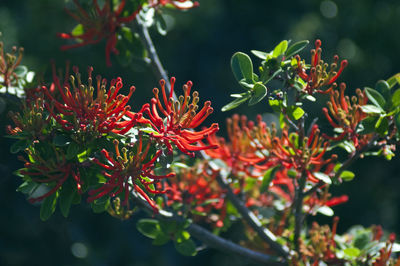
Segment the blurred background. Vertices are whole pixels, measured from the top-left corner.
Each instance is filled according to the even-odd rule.
[[[377,80],[386,79],[400,71],[400,35],[398,31],[400,23],[400,3],[395,0],[332,1],[328,0],[269,1],[261,0],[200,0],[200,7],[186,12],[170,12],[166,14],[168,25],[171,29],[167,36],[161,36],[152,28],[151,33],[161,59],[170,75],[176,77],[178,85],[192,79],[203,100],[211,99],[216,112],[205,123],[219,121],[222,129],[220,134],[224,134],[224,120],[235,112],[248,115],[252,119],[260,112],[265,112],[265,102],[248,109],[246,105],[226,113],[219,112],[220,108],[231,100],[228,94],[241,91],[230,70],[230,58],[234,52],[241,51],[249,54],[251,49],[269,51],[283,39],[301,40],[306,38],[312,42],[318,38],[322,40],[323,58],[329,62],[335,53],[350,63],[339,80],[346,81],[350,93],[359,87],[374,86]],[[0,265],[94,265],[98,266],[127,265],[143,266],[148,265],[230,265],[252,265],[248,261],[211,250],[202,251],[194,258],[183,257],[176,252],[172,244],[160,247],[151,246],[151,241],[136,231],[135,223],[141,214],[128,221],[120,221],[105,214],[93,214],[85,204],[73,207],[67,220],[58,211],[47,223],[39,220],[39,207],[29,204],[21,193],[15,192],[21,181],[11,173],[22,165],[14,155],[9,154],[10,139],[5,138],[5,125],[11,123],[2,111],[0,125]],[[50,60],[54,59],[58,67],[63,67],[67,59],[84,69],[90,65],[95,66],[95,74],[100,74],[109,79],[121,76],[127,89],[131,84],[137,87],[132,105],[134,110],[152,97],[151,89],[159,83],[149,67],[139,60],[129,67],[121,67],[113,57],[113,68],[105,67],[104,43],[60,53],[59,47],[66,42],[55,37],[57,32],[70,32],[75,23],[63,10],[64,6],[71,7],[71,1],[43,0],[39,1],[17,0],[1,0],[0,5],[0,31],[7,51],[13,45],[25,47],[24,65],[45,75],[50,83]],[[354,180],[332,190],[335,195],[348,194],[350,199],[348,203],[335,208],[336,214],[340,216],[339,231],[344,233],[351,225],[360,224],[367,226],[380,223],[386,230],[400,234],[400,155],[389,161],[379,158],[365,158],[350,168],[357,174]],[[322,222],[331,224],[331,218],[315,217]],[[309,58],[308,47],[302,57]]]

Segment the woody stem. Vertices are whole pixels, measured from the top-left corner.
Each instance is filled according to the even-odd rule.
[[[289,251],[287,247],[279,244],[275,235],[270,231],[266,228],[263,227],[260,221],[241,201],[233,192],[229,185],[219,174],[216,178],[218,182],[222,189],[226,190],[226,196],[235,207],[241,215],[246,221],[258,234],[268,245],[280,255],[286,258],[289,256]]]
[[[236,244],[230,241],[213,234],[204,228],[198,225],[191,223],[186,229],[190,234],[190,235],[199,240],[208,246],[216,249],[226,253],[236,254],[249,259],[255,262],[260,263],[264,265],[276,265],[282,266],[286,264],[278,260],[275,257],[246,248]],[[180,223],[184,222],[183,218],[172,213],[162,210],[158,214],[154,214],[153,209],[148,202],[142,199],[137,195],[133,194],[134,198],[137,203],[141,206],[150,214],[161,220],[168,221],[174,221]]]
[[[148,31],[148,29],[143,23],[138,20],[135,20],[135,24],[136,24],[139,30],[137,32],[143,45],[144,45],[147,51],[151,61],[151,65],[154,73],[159,79],[161,79],[165,80],[168,91],[172,90],[171,89],[171,86],[169,80],[168,75],[161,62],[159,58],[156,50],[150,35]],[[176,101],[177,98],[175,92],[173,92],[173,97]]]

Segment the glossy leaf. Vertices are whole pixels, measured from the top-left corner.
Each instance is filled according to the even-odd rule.
[[[324,173],[320,172],[315,172],[313,173],[314,177],[315,177],[320,180],[327,184],[331,184],[332,182],[330,177]]]
[[[143,234],[143,235],[152,239],[156,239],[157,236],[160,232],[160,228],[159,223],[157,220],[151,219],[142,219],[137,222],[136,226],[139,232]]]
[[[253,67],[252,62],[250,58],[247,54],[241,52],[237,52],[232,56],[231,61],[231,67],[234,75],[237,80],[238,81],[242,81],[240,80],[245,79],[250,84],[253,80]]]
[[[392,103],[393,107],[395,107],[400,106],[400,89],[398,89],[393,93],[392,98]]]
[[[53,139],[53,143],[57,146],[65,146],[69,144],[71,140],[70,138],[66,136],[61,134],[57,134]]]
[[[265,173],[263,177],[262,183],[259,191],[263,193],[268,191],[270,184],[275,176],[276,173],[280,166],[278,165],[279,166],[272,167],[268,169]]]
[[[383,96],[377,91],[373,89],[366,87],[365,90],[364,90],[368,98],[374,105],[383,109],[384,109],[386,102]]]
[[[68,146],[66,156],[67,159],[70,160],[76,157],[79,153],[80,148],[79,144],[76,144],[78,143],[72,141]]]
[[[40,218],[43,222],[44,221],[48,220],[55,211],[56,207],[58,192],[56,192],[52,194],[44,199],[41,206],[40,213]]]
[[[254,105],[261,101],[267,94],[267,89],[264,85],[260,83],[255,83],[252,91],[252,95],[249,101],[249,106]]]
[[[375,88],[375,89],[383,95],[386,100],[389,96],[390,98],[390,87],[388,83],[384,80],[380,80],[376,83]]]
[[[93,201],[91,205],[92,209],[94,213],[100,213],[105,212],[108,208],[110,204],[110,198],[106,196],[104,196],[100,198]]]
[[[361,106],[362,111],[368,114],[380,114],[384,111],[381,108],[374,105],[365,105]]]
[[[284,54],[286,51],[288,47],[288,41],[286,40],[284,40],[281,42],[274,48],[272,56],[275,57],[277,57]]]
[[[261,59],[266,60],[266,58],[267,58],[269,54],[265,52],[255,50],[251,50],[251,54],[252,53],[257,57]]]
[[[195,256],[197,253],[196,246],[194,242],[190,239],[177,243],[179,242],[174,242],[176,250],[181,254],[185,256]]]
[[[309,42],[308,40],[304,40],[295,43],[289,46],[285,54],[286,58],[293,56],[297,54],[307,46]]]
[[[10,150],[11,153],[14,154],[15,154],[19,152],[24,150],[24,149],[28,147],[28,144],[26,140],[20,140],[16,142],[11,145]]]
[[[64,217],[68,217],[70,208],[73,200],[75,196],[75,192],[73,189],[71,182],[65,182],[62,187],[59,198],[59,205],[61,212]]]
[[[387,82],[390,88],[393,88],[396,84],[400,84],[400,73],[398,73],[394,75],[387,80]]]
[[[235,108],[239,106],[239,105],[243,103],[250,98],[251,94],[249,93],[241,98],[237,98],[233,101],[224,106],[221,110],[224,112]]]
[[[344,180],[345,181],[350,181],[354,179],[355,175],[353,172],[346,170],[344,171],[340,174],[340,178]]]

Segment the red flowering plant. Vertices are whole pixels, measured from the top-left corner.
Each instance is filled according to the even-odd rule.
[[[154,97],[135,111],[131,106],[135,86],[125,87],[120,76],[109,82],[88,68],[87,77],[74,67],[71,76],[67,65],[64,78],[58,77],[53,64],[53,83],[39,82],[32,84],[19,81],[22,76],[16,73],[21,60],[13,53],[4,55],[1,44],[0,73],[2,85],[8,88],[17,84],[27,92],[21,100],[21,111],[9,113],[14,125],[6,127],[11,138],[18,139],[11,148],[12,153],[25,152],[19,158],[25,166],[15,172],[24,181],[17,190],[27,195],[30,203],[41,204],[40,217],[48,220],[58,207],[64,216],[68,216],[72,205],[87,201],[95,213],[106,211],[115,218],[128,219],[140,208],[151,217],[137,221],[137,229],[159,246],[172,240],[177,250],[184,255],[196,255],[198,248],[194,238],[210,247],[237,254],[266,265],[400,265],[394,254],[400,250],[393,233],[386,238],[381,227],[354,227],[341,236],[337,232],[339,218],[334,217],[332,226],[307,223],[317,215],[334,216],[334,206],[348,202],[352,195],[337,195],[330,189],[356,177],[348,168],[355,160],[366,156],[379,155],[392,159],[399,136],[400,91],[398,75],[378,83],[374,88],[357,89],[354,96],[347,95],[345,83],[337,83],[348,62],[335,56],[330,66],[322,60],[321,40],[317,40],[308,63],[298,55],[307,45],[308,41],[292,42],[283,40],[271,52],[251,51],[261,62],[258,74],[254,73],[252,60],[246,53],[236,52],[231,59],[232,72],[244,92],[230,95],[236,99],[221,109],[226,112],[246,102],[250,106],[263,102],[276,117],[277,124],[267,120],[268,116],[258,115],[255,122],[238,113],[227,119],[227,139],[217,136],[219,124],[206,122],[214,111],[209,100],[200,105],[199,93],[190,80],[182,86],[183,94],[177,97],[176,78],[168,78],[160,62],[147,30],[154,22],[163,34],[162,9],[169,6],[181,10],[199,6],[195,1],[104,1],[103,5],[94,0],[84,5],[74,0],[76,11],[66,11],[79,23],[70,34],[60,34],[62,38],[77,41],[62,48],[67,49],[93,44],[106,40],[106,63],[111,66],[110,54],[119,52],[124,64],[130,64],[132,56],[148,57],[161,81],[153,91]],[[219,233],[232,230],[232,224],[245,230],[237,244],[224,238]],[[322,118],[312,118],[305,101],[318,106],[316,99],[322,99]],[[136,39],[142,44],[140,50],[133,44]]]

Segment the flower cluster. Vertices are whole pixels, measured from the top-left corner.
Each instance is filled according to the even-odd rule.
[[[81,80],[81,75],[76,67],[74,67],[75,76],[71,75],[69,83],[64,82],[62,87],[57,78],[54,83],[57,90],[53,95],[48,88],[43,85],[43,90],[48,100],[44,105],[50,114],[64,130],[79,132],[91,132],[94,134],[108,133],[121,127],[120,121],[125,114],[131,109],[127,104],[135,89],[132,85],[127,96],[118,93],[123,86],[121,78],[113,79],[110,83],[109,89],[107,91],[107,80],[97,76],[94,82],[92,78],[93,67],[88,68],[88,84],[83,84]],[[61,101],[57,101],[55,94],[60,94]]]
[[[90,191],[88,201],[91,202],[108,194],[111,197],[115,197],[122,193],[124,199],[121,205],[127,205],[129,200],[130,194],[132,188],[142,196],[148,202],[155,212],[159,210],[154,202],[143,190],[142,187],[148,192],[155,194],[161,194],[166,192],[154,189],[154,183],[155,183],[162,179],[174,176],[174,173],[170,173],[166,175],[160,176],[153,174],[154,165],[161,154],[161,150],[157,151],[153,157],[149,160],[149,150],[152,144],[150,140],[147,141],[147,144],[143,145],[143,138],[140,133],[137,143],[130,149],[123,147],[120,152],[118,140],[114,140],[115,150],[115,154],[114,156],[104,149],[101,152],[106,159],[106,163],[102,163],[99,159],[95,158],[92,160],[104,169],[103,174],[108,180],[98,188]]]
[[[11,53],[4,53],[4,46],[3,42],[0,42],[0,84],[5,87],[7,92],[9,87],[15,85],[18,81],[19,77],[18,76],[15,72],[17,67],[20,65],[23,55],[24,49],[22,48],[17,49],[15,46],[12,49]],[[17,52],[18,50],[18,55],[16,54]]]
[[[216,145],[201,146],[195,144],[206,138],[211,134],[215,133],[219,128],[216,122],[209,127],[199,131],[194,131],[213,111],[210,101],[205,102],[202,108],[198,111],[199,107],[198,105],[199,99],[197,91],[193,91],[191,99],[191,89],[193,85],[189,80],[183,87],[184,95],[179,96],[177,100],[174,99],[174,92],[175,78],[171,78],[171,87],[168,97],[166,91],[166,84],[164,80],[160,80],[160,84],[162,93],[162,99],[160,99],[158,88],[154,88],[153,91],[155,97],[151,99],[151,104],[145,104],[140,111],[148,116],[149,123],[156,132],[152,136],[167,147],[168,151],[171,153],[173,149],[171,142],[182,152],[193,157],[194,151],[198,151],[217,148]]]
[[[356,90],[356,96],[354,96],[350,99],[345,93],[346,85],[343,83],[340,84],[340,92],[333,87],[328,90],[330,97],[330,101],[327,102],[327,109],[325,106],[322,110],[330,125],[336,130],[340,130],[341,132],[337,137],[331,137],[325,134],[324,137],[334,141],[339,141],[345,139],[351,140],[356,148],[359,149],[367,144],[372,135],[370,134],[362,135],[358,134],[356,129],[358,125],[367,115],[361,110],[361,106],[366,105],[368,100],[364,92],[359,89]]]
[[[167,205],[172,206],[176,203],[180,203],[184,204],[185,208],[189,208],[190,214],[197,220],[205,220],[216,225],[216,227],[221,227],[225,224],[223,222],[226,214],[225,195],[224,191],[220,187],[216,179],[217,172],[210,170],[205,163],[199,163],[192,167],[180,170],[175,179],[169,179],[165,187],[167,198],[168,198]]]
[[[7,126],[7,130],[10,135],[18,136],[22,134],[28,135],[32,140],[40,139],[43,134],[43,131],[48,124],[48,121],[44,119],[44,103],[43,98],[38,97],[32,101],[27,101],[23,103],[22,113],[15,113],[10,110],[9,114],[15,125],[15,127]]]
[[[324,86],[332,85],[338,78],[341,74],[343,70],[348,64],[347,60],[341,61],[339,70],[336,71],[338,64],[339,58],[336,54],[333,59],[333,62],[328,69],[328,64],[324,62],[321,58],[322,49],[321,48],[321,41],[316,39],[315,44],[315,49],[311,49],[311,65],[308,74],[306,71],[307,68],[304,62],[301,61],[300,56],[296,55],[297,65],[297,73],[301,79],[302,79],[306,82],[306,86],[304,89],[305,93],[312,94],[315,92],[324,92],[320,89]]]
[[[116,31],[120,28],[122,24],[127,23],[135,19],[137,14],[141,10],[141,6],[128,16],[124,16],[124,8],[126,4],[126,0],[121,0],[118,6],[114,9],[111,1],[107,0],[101,8],[96,0],[92,0],[92,6],[90,11],[85,10],[79,3],[77,0],[74,0],[78,12],[74,13],[67,9],[66,12],[80,24],[70,33],[61,33],[57,35],[64,39],[73,39],[78,43],[62,46],[61,49],[64,50],[85,46],[86,45],[95,44],[106,38],[106,44],[105,53],[107,66],[111,66],[111,61],[110,57],[111,53],[118,54],[118,50],[116,49],[117,39]]]
[[[251,169],[250,165],[254,165],[265,160],[256,155],[257,147],[253,144],[253,139],[249,132],[254,129],[254,121],[248,121],[246,116],[233,115],[233,117],[227,119],[227,130],[229,142],[222,137],[218,137],[215,133],[208,136],[207,139],[210,144],[219,146],[217,149],[210,150],[206,150],[205,153],[212,158],[222,160],[229,168],[233,175],[239,177],[244,175],[251,176],[258,176],[261,174],[255,169]]]

